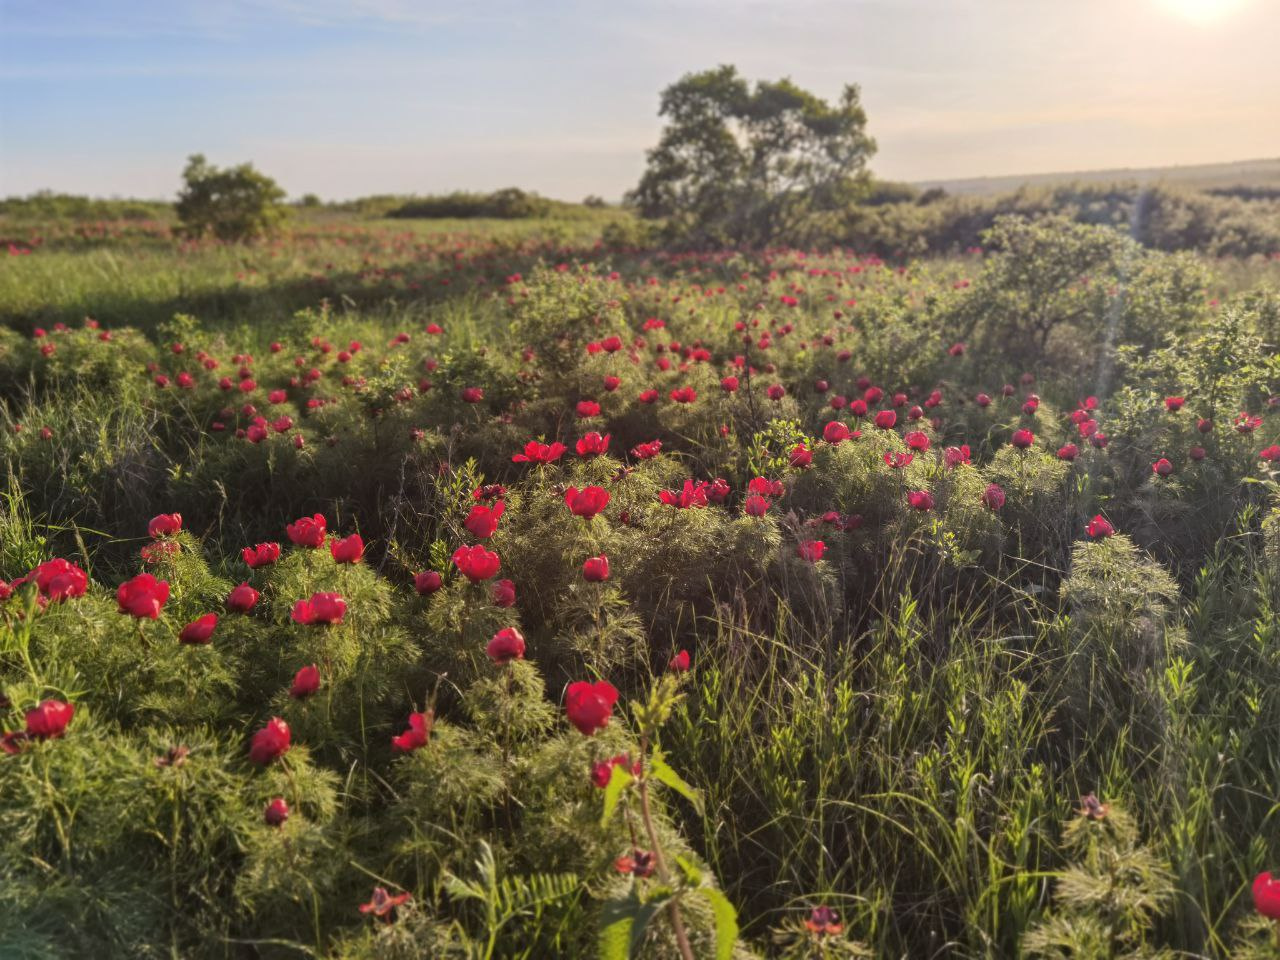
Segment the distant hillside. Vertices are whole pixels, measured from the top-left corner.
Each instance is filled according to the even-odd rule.
[[[1209,189],[1239,186],[1280,188],[1280,157],[1224,163],[1148,168],[1123,168],[1100,170],[921,181],[913,184],[922,189],[941,187],[951,194],[968,195],[991,195],[1010,192],[1022,186],[1053,186],[1071,183],[1102,183],[1135,182],[1142,184],[1168,183],[1199,189]]]

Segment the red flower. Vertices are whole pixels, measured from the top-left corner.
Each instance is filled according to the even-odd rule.
[[[996,483],[992,483],[987,486],[982,496],[982,501],[985,506],[993,511],[997,511],[1002,508],[1006,500],[1006,495],[1002,488]]]
[[[1089,536],[1094,539],[1109,537],[1115,533],[1114,527],[1101,515],[1096,515],[1088,524],[1086,530]]]
[[[284,797],[275,797],[265,807],[263,816],[265,824],[275,827],[282,826],[290,816],[290,809]]]
[[[488,550],[481,544],[459,547],[452,556],[452,560],[459,571],[474,584],[491,578],[500,570],[500,559],[497,553]]]
[[[503,501],[498,501],[491,507],[477,504],[472,507],[464,523],[465,528],[474,536],[481,539],[486,539],[492,536],[496,531],[499,521],[505,510],[505,505]]]
[[[463,402],[470,404],[478,404],[484,400],[484,393],[482,388],[478,387],[467,387],[462,389],[460,395]]]
[[[1057,457],[1062,460],[1069,461],[1074,461],[1079,453],[1079,449],[1074,443],[1067,443],[1057,451]]]
[[[119,611],[141,619],[157,619],[169,595],[169,584],[164,581],[158,581],[151,574],[143,573],[121,584],[117,592]]]
[[[617,766],[626,766],[633,775],[639,775],[641,768],[641,764],[638,760],[633,763],[628,754],[623,753],[603,761],[593,763],[591,769],[591,780],[594,786],[601,789],[606,788],[612,776],[613,768]]]
[[[1032,431],[1025,429],[1018,429],[1012,434],[1011,443],[1015,448],[1022,450],[1027,449],[1033,445],[1035,438]]]
[[[660,491],[659,496],[661,502],[679,509],[699,508],[706,507],[708,499],[707,494],[708,484],[704,481],[699,481],[695,484],[693,480],[686,479],[681,490],[677,491],[667,490]]]
[[[614,863],[615,870],[620,873],[632,875],[639,878],[649,877],[655,872],[656,860],[652,852],[638,849],[633,849],[631,854],[617,858]]]
[[[651,404],[657,401],[658,395],[658,391],[655,389],[650,389],[640,393],[637,398],[640,403],[645,404]]]
[[[610,435],[606,434],[602,436],[597,432],[590,432],[576,442],[576,452],[581,457],[597,456],[606,453],[609,445]]]
[[[913,431],[904,435],[904,441],[908,447],[917,452],[923,453],[928,451],[930,445],[930,441],[927,435],[920,431]]]
[[[247,582],[243,582],[229,592],[225,605],[232,611],[243,613],[248,612],[256,603],[260,596],[259,592],[250,586]]]
[[[443,578],[438,572],[431,570],[415,573],[414,578],[415,590],[421,595],[429,595],[440,589],[443,584]]]
[[[618,698],[618,692],[608,681],[598,681],[594,683],[579,681],[569,685],[566,695],[566,712],[569,720],[583,735],[590,735],[607,726],[614,705]]]
[[[675,673],[683,673],[689,670],[691,662],[689,651],[682,649],[671,658],[668,664],[668,669]]]
[[[659,455],[662,445],[660,440],[656,440],[639,444],[631,450],[631,454],[639,460],[646,460],[651,459]]]
[[[34,708],[25,713],[25,735],[32,739],[57,739],[62,737],[75,712],[74,705],[55,699],[50,699],[41,702]]]
[[[691,387],[687,386],[685,387],[677,388],[670,391],[670,398],[675,402],[684,404],[693,403],[696,399],[696,391]]]
[[[893,469],[900,469],[904,468],[912,463],[914,459],[914,454],[898,452],[887,452],[882,456],[886,465]]]
[[[722,390],[727,393],[732,393],[737,391],[739,387],[739,378],[731,375],[723,378],[720,382]]]
[[[608,558],[604,555],[589,558],[584,562],[582,570],[584,579],[588,582],[605,582],[609,577],[610,571]]]
[[[242,557],[247,566],[254,569],[274,564],[280,557],[280,547],[278,543],[271,542],[269,543],[260,543],[253,547],[246,547],[242,549]]]
[[[530,441],[525,445],[523,453],[519,453],[512,456],[512,462],[522,463],[526,462],[540,464],[545,464],[557,461],[567,449],[563,444],[556,442],[549,445],[534,441]]]
[[[1164,403],[1168,412],[1175,413],[1179,411],[1183,406],[1185,402],[1185,398],[1181,397],[1166,397]]]
[[[154,517],[148,524],[148,535],[153,539],[173,535],[182,528],[182,518],[179,513],[172,514],[161,514]]]
[[[885,430],[891,429],[895,426],[897,419],[896,413],[892,410],[882,410],[877,413],[874,419],[876,427]]]
[[[759,494],[751,494],[746,498],[743,508],[746,515],[753,517],[763,517],[769,508],[771,501],[765,497]]]
[[[346,610],[346,601],[336,592],[316,592],[308,600],[298,600],[292,609],[291,618],[300,625],[312,625],[339,624],[343,622]]]
[[[492,589],[492,598],[495,605],[502,608],[509,608],[515,605],[516,599],[515,585],[511,579],[501,579],[494,583]]]
[[[371,900],[359,906],[360,912],[364,914],[372,914],[379,919],[390,923],[394,918],[394,909],[411,900],[411,896],[408,892],[396,895],[390,895],[386,889],[380,886],[375,886]]]
[[[769,399],[775,401],[780,401],[786,394],[785,387],[781,384],[773,384],[768,387],[766,393]]]
[[[1173,472],[1173,464],[1166,458],[1160,458],[1152,465],[1152,469],[1155,474],[1161,477],[1169,477]]]
[[[303,517],[285,527],[289,540],[297,545],[317,549],[323,545],[326,537],[326,521],[322,514],[317,514],[312,517]]]
[[[934,501],[931,495],[928,491],[909,491],[907,495],[908,502],[911,507],[919,511],[928,511],[932,509],[934,505]]]
[[[970,463],[971,452],[968,445],[962,445],[958,447],[947,447],[944,451],[944,462],[948,468],[955,468],[961,465]]]
[[[62,558],[55,558],[38,565],[29,575],[35,582],[40,594],[55,602],[59,602],[71,597],[80,597],[86,592],[88,580],[85,572],[75,564]]]
[[[600,412],[600,406],[598,402],[587,400],[583,400],[576,403],[576,414],[581,419],[586,419],[598,416]]]
[[[514,627],[507,627],[495,633],[486,647],[486,653],[493,663],[500,666],[506,665],[516,659],[523,659],[526,648],[525,639],[520,631]]]
[[[826,549],[825,543],[820,540],[811,540],[809,541],[802,541],[797,544],[796,552],[798,557],[811,563],[816,563],[822,559]]]
[[[1259,914],[1274,920],[1280,920],[1280,880],[1273,879],[1271,872],[1262,872],[1256,876],[1252,886],[1252,892],[1255,909]]]
[[[289,751],[291,744],[291,735],[288,723],[277,717],[272,717],[265,726],[252,736],[250,748],[250,760],[260,765],[266,765],[279,758]]]
[[[330,551],[335,562],[343,564],[351,564],[358,563],[362,560],[364,552],[364,543],[362,537],[357,533],[342,539],[334,539],[330,541]]]
[[[300,668],[295,675],[289,693],[290,697],[294,699],[303,699],[316,693],[320,686],[321,680],[317,665],[312,664]]]
[[[1280,445],[1272,445],[1260,451],[1259,458],[1268,462],[1275,462],[1280,459]]]
[[[798,445],[790,451],[789,458],[789,463],[792,468],[797,469],[805,469],[812,465],[812,453],[808,448],[803,445]]]
[[[812,909],[809,916],[804,922],[806,929],[812,933],[820,937],[839,935],[843,930],[843,926],[839,921],[839,914],[831,908],[826,906],[819,906]]]
[[[849,427],[843,423],[837,420],[829,421],[824,427],[823,432],[823,439],[828,443],[836,445],[845,440],[850,438],[853,434]]]
[[[1193,446],[1189,449],[1188,454],[1189,458],[1193,461],[1198,461],[1203,460],[1206,455],[1205,447],[1197,446]],[[1278,455],[1280,455],[1280,449],[1278,449]]]
[[[218,622],[218,616],[213,613],[208,613],[191,622],[184,626],[179,635],[179,641],[184,644],[208,644]]]
[[[589,520],[604,510],[610,500],[610,494],[600,486],[588,486],[579,491],[576,487],[569,487],[565,493],[565,502],[573,514]]]
[[[392,746],[395,751],[409,753],[428,744],[434,717],[434,712],[430,709],[424,712],[412,712],[408,718],[408,729],[403,733],[392,738]]]

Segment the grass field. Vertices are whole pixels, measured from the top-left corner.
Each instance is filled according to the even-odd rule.
[[[1274,957],[1274,931],[1253,910],[1254,877],[1280,865],[1280,530],[1279,526],[1280,259],[1153,251],[1102,225],[1001,219],[978,252],[889,260],[838,248],[700,253],[603,243],[602,230],[627,215],[608,210],[561,220],[378,221],[343,212],[298,215],[276,239],[243,245],[177,239],[166,220],[2,222],[11,253],[0,258],[0,735],[0,957]]]

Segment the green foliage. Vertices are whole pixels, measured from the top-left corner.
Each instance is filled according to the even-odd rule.
[[[858,178],[876,145],[865,133],[866,118],[857,85],[846,86],[835,106],[827,103],[788,80],[758,82],[753,89],[728,65],[686,76],[663,91],[659,113],[669,121],[657,146],[648,152],[646,172],[628,198],[646,218],[664,218],[668,240],[691,245],[759,247],[784,237],[800,243],[822,216],[848,203],[858,190]]]
[[[196,154],[189,157],[183,172],[184,186],[175,205],[175,211],[185,233],[196,238],[209,234],[222,241],[240,241],[253,239],[271,232],[285,216],[285,209],[281,204],[287,194],[276,182],[247,163],[224,169],[209,164],[203,155]]]

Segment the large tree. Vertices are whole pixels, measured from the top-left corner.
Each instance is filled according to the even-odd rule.
[[[757,82],[752,88],[731,64],[711,70],[689,74],[663,91],[659,113],[668,120],[658,145],[647,153],[647,169],[628,199],[644,217],[665,220],[669,240],[700,246],[719,245],[761,246],[779,242],[803,242],[828,214],[855,200],[865,175],[866,163],[877,147],[865,132],[866,118],[857,85],[847,85],[834,106],[787,80]]]

